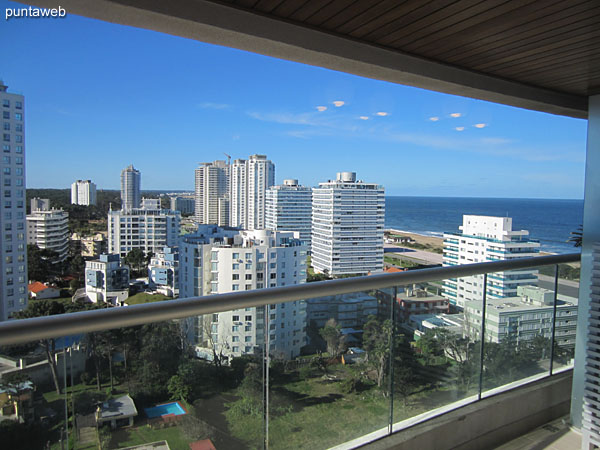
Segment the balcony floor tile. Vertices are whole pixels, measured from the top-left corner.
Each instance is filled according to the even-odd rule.
[[[570,428],[568,421],[568,415],[542,426],[525,435],[511,441],[495,449],[496,450],[575,450],[581,448],[581,435],[576,431]]]

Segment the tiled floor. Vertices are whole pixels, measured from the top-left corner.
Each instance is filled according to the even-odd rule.
[[[495,449],[496,450],[577,450],[581,449],[581,435],[577,432],[571,429],[568,420],[568,415],[536,429],[528,434],[520,437]]]

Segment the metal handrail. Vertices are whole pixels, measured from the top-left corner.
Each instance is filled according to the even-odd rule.
[[[397,273],[340,279],[289,286],[219,294],[123,307],[95,310],[18,320],[14,320],[0,323],[0,345],[20,344],[36,340],[125,327],[219,312],[334,295],[420,283],[445,279],[564,263],[580,262],[580,253],[544,256],[415,270]]]

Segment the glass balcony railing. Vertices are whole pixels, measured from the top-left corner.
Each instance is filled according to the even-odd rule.
[[[419,270],[177,300],[117,308],[95,309],[95,305],[67,304],[52,305],[52,300],[31,300],[37,305],[26,312],[50,313],[79,310],[83,311],[0,323],[1,398],[3,415],[15,421],[0,428],[0,439],[7,448],[117,448],[166,441],[171,449],[189,449],[191,443],[209,439],[216,448],[324,449],[341,445],[349,449],[400,430],[411,424],[521,384],[548,376],[572,366],[578,299],[561,292],[563,280],[557,279],[522,288],[534,306],[516,297],[495,299],[484,295],[488,274],[579,261],[579,255],[564,255]],[[460,298],[444,293],[442,285],[451,279]],[[479,285],[469,285],[469,298],[462,282],[476,275]],[[448,299],[462,307],[450,309]]]

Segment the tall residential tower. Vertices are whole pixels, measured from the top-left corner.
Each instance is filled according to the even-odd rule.
[[[135,208],[140,208],[141,200],[141,173],[132,166],[134,165],[131,165],[121,171],[121,200],[122,204],[121,209],[124,211],[130,211]]]
[[[195,170],[195,219],[197,223],[204,224],[214,224],[222,226],[229,226],[229,166],[227,162],[218,160],[211,163],[201,163],[199,167]]]
[[[337,174],[336,179],[321,183],[312,190],[312,227],[311,260],[315,271],[336,276],[350,274],[365,274],[383,271],[383,238],[385,210],[384,188],[380,185],[356,180],[356,172],[342,172]]]
[[[281,231],[296,231],[300,233],[300,238],[310,249],[311,231],[312,197],[312,190],[310,187],[300,186],[297,179],[285,179],[282,185],[274,186],[270,187],[266,192],[265,228],[270,230]]]
[[[255,154],[250,156],[248,160],[238,159],[234,161],[231,167],[230,190],[230,226],[251,230],[265,228],[266,190],[274,185],[275,175],[275,165],[264,155]]]
[[[89,180],[78,180],[71,184],[71,204],[84,205],[88,206],[91,205],[96,205],[96,185]]]
[[[0,215],[0,228],[2,235],[0,242],[0,320],[7,320],[14,313],[25,308],[27,304],[27,270],[25,198],[25,123],[24,96],[16,94],[9,93],[5,84],[0,80],[0,108],[2,112],[2,156],[0,176],[0,186],[2,186],[2,211]]]

